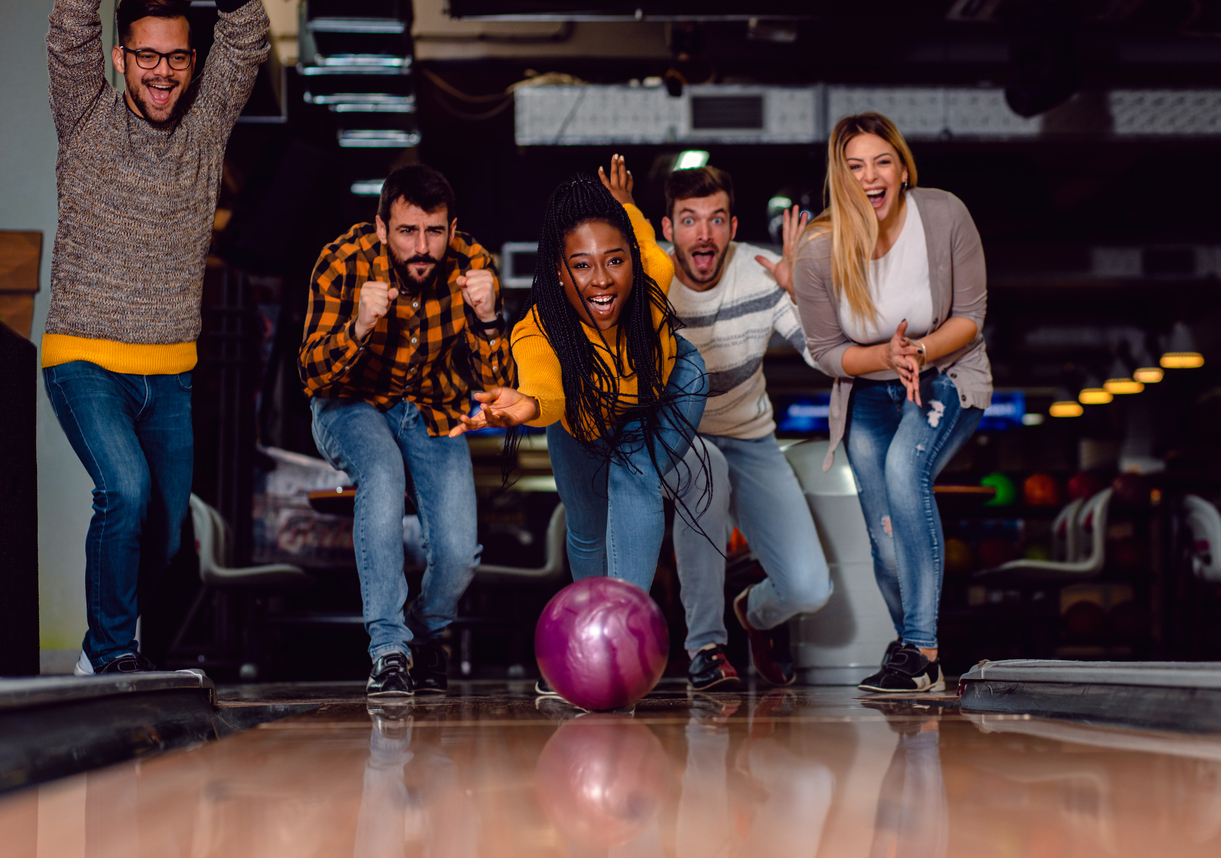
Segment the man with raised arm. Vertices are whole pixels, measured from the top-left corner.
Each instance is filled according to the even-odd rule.
[[[358,224],[323,250],[313,274],[299,369],[313,411],[313,434],[321,455],[356,482],[354,540],[372,668],[366,687],[370,698],[446,692],[448,657],[438,638],[456,615],[459,600],[471,580],[480,557],[472,463],[466,438],[447,436],[470,407],[470,379],[485,388],[513,385],[514,372],[493,259],[470,235],[456,230],[455,197],[447,180],[438,171],[419,165],[396,169],[384,182],[375,223]],[[413,493],[422,528],[427,562],[421,589],[404,621],[404,606],[409,592],[404,573],[403,517],[405,491]]]
[[[674,517],[674,545],[688,632],[685,645],[691,659],[687,682],[694,691],[735,686],[741,680],[723,652],[727,637],[724,621],[725,558],[719,551],[735,522],[768,576],[764,581],[744,589],[733,601],[735,615],[748,634],[754,665],[761,678],[774,685],[789,685],[796,678],[787,635],[787,621],[795,615],[819,610],[830,597],[829,570],[806,501],[794,473],[777,445],[772,409],[762,371],[763,357],[774,332],[788,342],[813,366],[792,298],[790,254],[795,250],[803,220],[785,213],[784,258],[733,240],[737,227],[730,174],[713,167],[674,171],[666,180],[663,234],[674,244],[675,279],[669,297],[685,326],[683,333],[699,350],[708,370],[710,391],[699,429],[708,449],[713,497],[696,530],[681,516]],[[697,479],[679,487],[681,497],[698,497],[702,487]]]
[[[199,333],[201,292],[226,144],[268,51],[268,19],[260,0],[217,0],[219,19],[206,68],[197,77],[186,0],[120,0],[116,14],[118,40],[111,57],[126,86],[119,92],[106,81],[99,0],[55,0],[47,38],[51,108],[59,142],[57,169],[59,216],[52,263],[51,298],[41,350],[47,392],[59,422],[94,483],[92,518],[86,540],[85,585],[88,625],[76,674],[131,672],[153,668],[139,652],[135,634],[140,607],[177,550],[191,487],[193,455],[190,391]]]

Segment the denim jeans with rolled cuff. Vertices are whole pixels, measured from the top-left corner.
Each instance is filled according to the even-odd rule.
[[[857,379],[853,385],[846,436],[846,448],[870,538],[876,579],[899,637],[906,643],[929,649],[937,647],[937,620],[944,570],[944,538],[940,515],[933,494],[933,482],[938,474],[975,431],[984,410],[961,405],[961,397],[951,378],[931,369],[920,376],[921,406],[907,400],[902,382]]]
[[[675,516],[673,534],[677,568],[688,631],[685,647],[690,652],[709,644],[726,644],[728,640],[724,619],[725,558],[717,548],[723,548],[735,522],[766,573],[766,579],[750,588],[746,617],[753,628],[771,629],[801,613],[817,612],[828,600],[832,591],[829,568],[807,503],[795,474],[778,445],[773,433],[759,439],[742,439],[725,436],[703,435],[711,465],[712,501],[697,522],[705,533],[701,533],[680,516]],[[686,459],[695,476],[681,492],[689,506],[694,505],[703,488],[704,474],[697,469],[694,448]],[[715,547],[708,537],[718,540]]]
[[[314,438],[319,451],[333,466],[347,473],[356,485],[353,539],[371,660],[396,651],[406,653],[412,640],[423,643],[434,639],[456,618],[459,600],[472,579],[482,553],[477,537],[476,499],[470,451],[466,437],[430,436],[417,405],[402,399],[385,413],[361,399],[311,399]],[[403,536],[404,494],[410,489],[418,510],[427,562],[420,591],[406,618],[403,611],[408,597]]]
[[[567,551],[574,580],[607,575],[632,582],[647,592],[651,587],[664,535],[663,486],[647,447],[640,441],[627,450],[626,463],[603,452],[590,453],[558,422],[547,427],[548,451],[567,522]],[[704,409],[708,386],[704,362],[697,349],[679,335],[677,357],[665,390],[676,395],[675,406],[682,420],[669,413],[662,416],[661,440],[653,446],[653,455],[667,473],[679,466],[690,447]],[[627,426],[629,435],[638,427]]]
[[[137,652],[136,625],[142,607],[180,546],[181,530],[188,511],[193,471],[193,436],[191,410],[191,373],[152,375],[114,373],[88,361],[73,361],[44,369],[44,382],[53,409],[71,445],[93,482],[93,513],[85,541],[85,589],[88,629],[81,648],[96,671],[120,655]]]

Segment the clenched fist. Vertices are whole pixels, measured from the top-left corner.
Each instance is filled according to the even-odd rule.
[[[388,283],[380,281],[368,281],[361,287],[355,332],[357,339],[363,341],[381,318],[386,317],[392,302],[398,297],[398,291]]]
[[[456,283],[461,290],[463,299],[472,308],[480,322],[493,322],[497,317],[496,306],[495,279],[490,269],[471,269],[464,275],[458,277]]]

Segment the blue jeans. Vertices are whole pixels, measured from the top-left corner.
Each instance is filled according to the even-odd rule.
[[[428,642],[438,636],[456,616],[459,600],[472,579],[482,551],[477,539],[477,516],[472,464],[467,439],[430,436],[416,405],[403,399],[384,413],[363,400],[313,398],[313,434],[318,450],[333,466],[346,472],[357,486],[353,535],[362,596],[364,624],[370,637],[369,654],[374,660],[391,652],[407,652],[410,641]],[[405,621],[404,608],[409,591],[404,573],[403,517],[405,492],[411,490],[418,510],[427,561],[421,589]]]
[[[831,594],[830,572],[806,500],[794,473],[771,434],[759,439],[738,439],[725,436],[703,435],[711,462],[712,502],[698,523],[716,545],[680,517],[675,516],[673,538],[688,632],[685,648],[692,652],[706,645],[727,643],[724,615],[725,557],[716,549],[725,545],[735,521],[767,574],[767,579],[751,588],[747,603],[747,619],[754,628],[771,629],[800,613],[814,612],[825,605]],[[681,497],[693,505],[703,486],[693,450],[686,459],[698,479],[689,482]]]
[[[846,446],[870,538],[876,578],[900,639],[922,648],[937,648],[937,619],[944,569],[943,528],[933,493],[933,480],[974,431],[983,413],[982,408],[961,408],[958,390],[949,377],[932,370],[921,377],[922,407],[906,400],[906,391],[899,380],[880,382],[858,379],[853,385]]]
[[[607,575],[635,583],[647,592],[651,587],[664,534],[663,483],[646,446],[640,442],[625,450],[627,463],[609,457],[609,450],[592,454],[582,447],[559,422],[547,427],[548,451],[567,522],[567,552],[574,580]],[[665,443],[654,444],[654,455],[665,473],[674,469],[689,449],[704,408],[708,385],[704,362],[697,349],[679,335],[676,363],[667,382],[667,392],[678,396],[675,406],[686,422],[669,413],[663,415],[661,433]],[[598,441],[604,450],[607,442]]]
[[[75,361],[44,369],[44,382],[53,409],[71,445],[93,481],[93,515],[86,535],[85,582],[88,629],[81,647],[96,671],[120,655],[137,652],[136,625],[142,606],[180,546],[181,528],[187,514],[193,471],[193,440],[191,410],[191,373],[149,376],[113,373],[91,362]]]

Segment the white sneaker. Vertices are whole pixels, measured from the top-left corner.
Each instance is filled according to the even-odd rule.
[[[85,676],[91,676],[95,674],[94,669],[89,659],[82,649],[82,651],[73,671],[74,675],[78,677]]]

